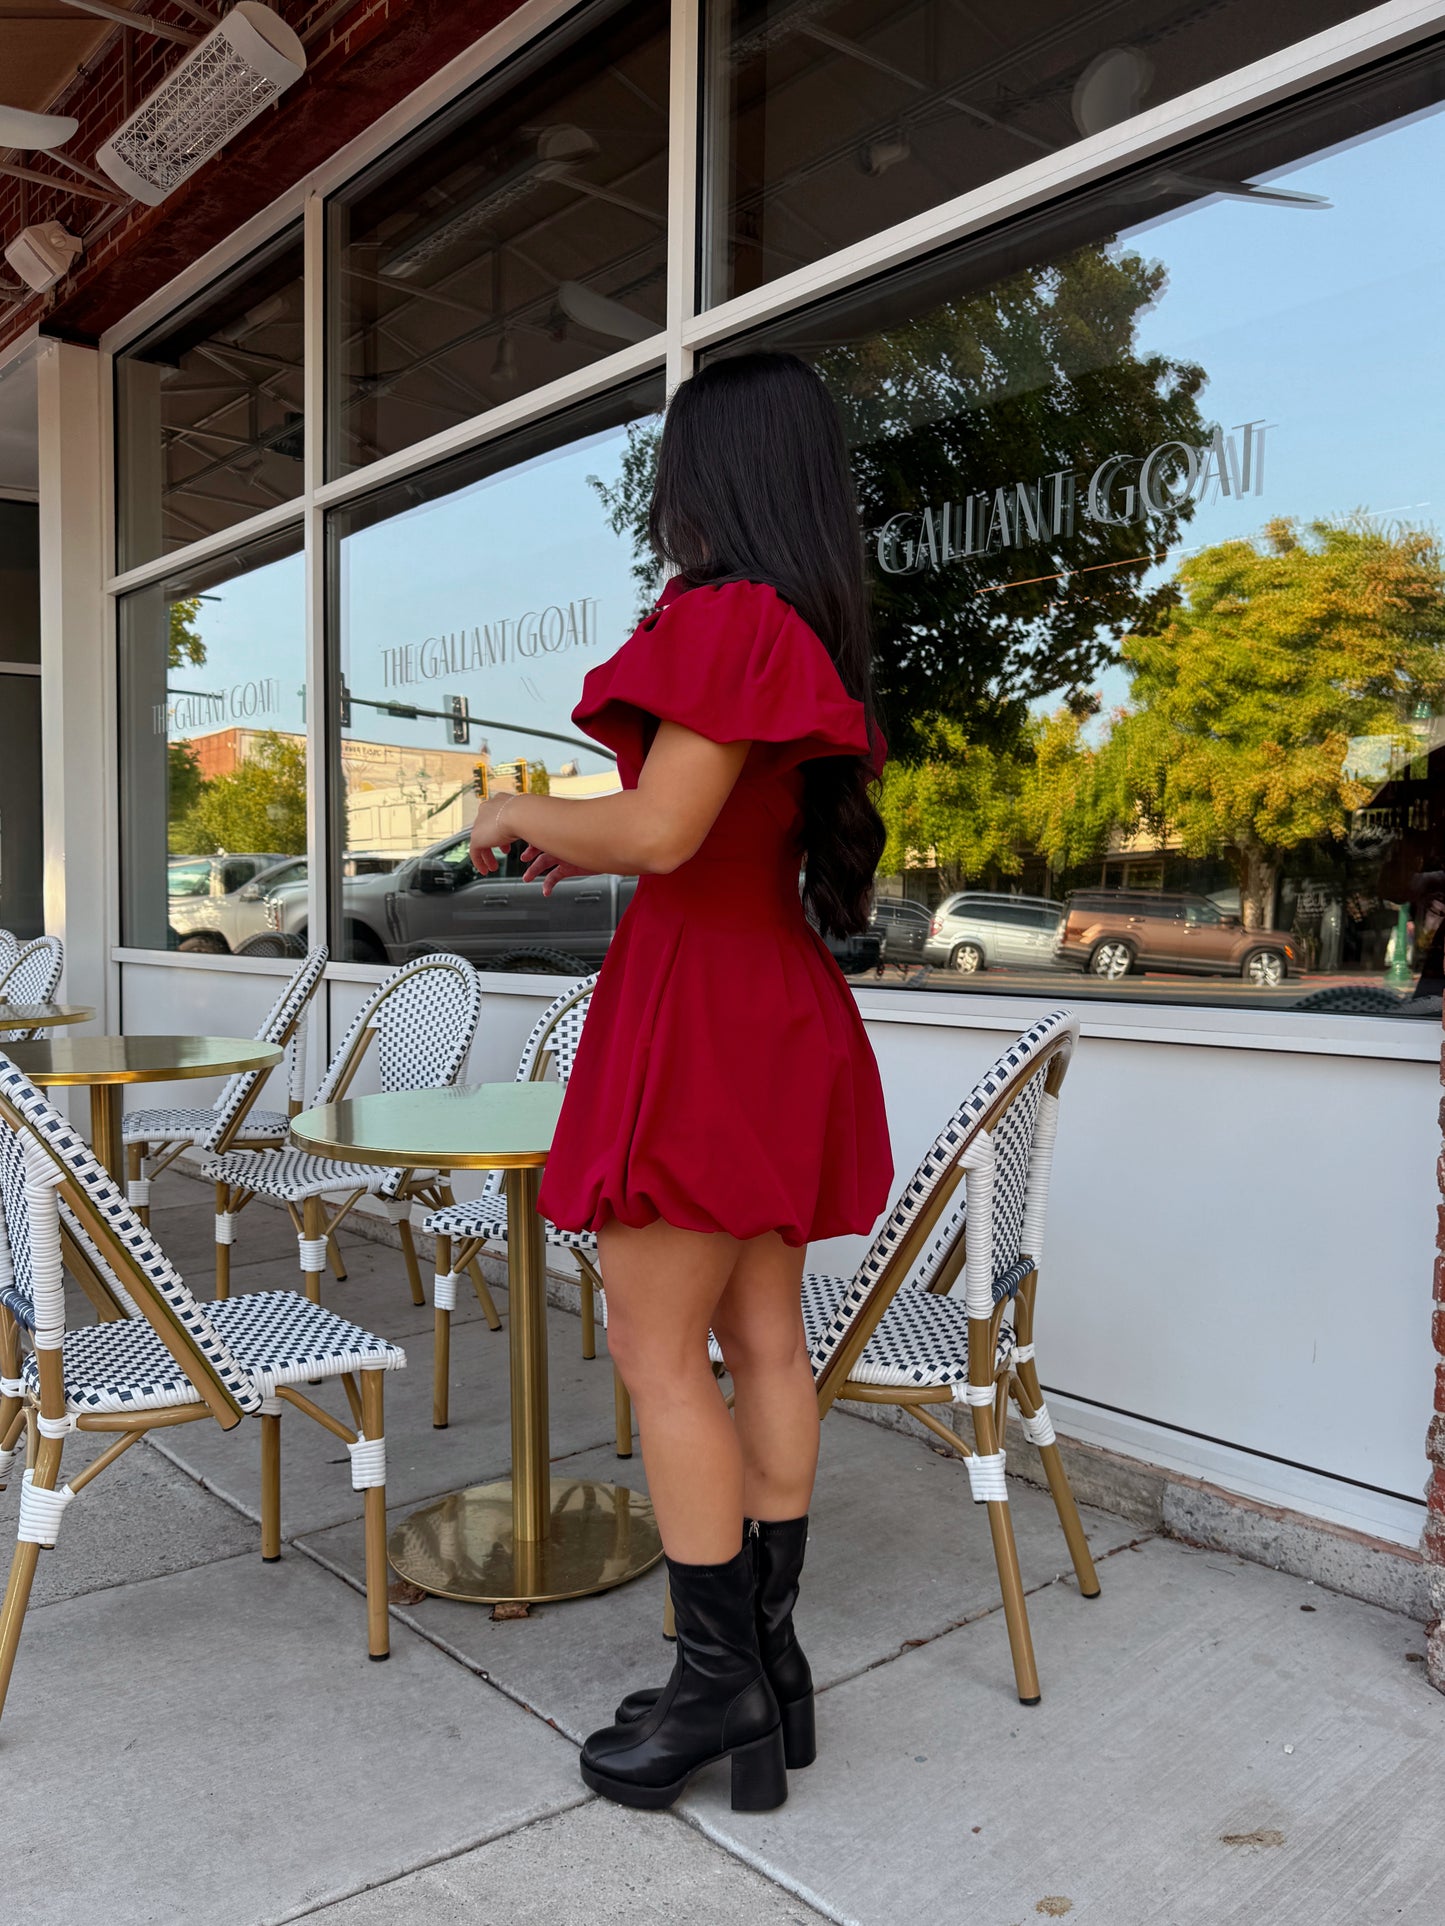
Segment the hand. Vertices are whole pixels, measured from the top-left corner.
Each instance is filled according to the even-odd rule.
[[[496,854],[496,850],[506,850],[513,839],[502,828],[502,812],[512,797],[504,795],[481,803],[475,817],[470,840],[470,856],[473,867],[481,876],[497,873],[500,866]]]
[[[583,866],[567,862],[529,844],[522,852],[523,881],[542,880],[544,898],[550,897],[558,882],[567,878],[593,874]]]

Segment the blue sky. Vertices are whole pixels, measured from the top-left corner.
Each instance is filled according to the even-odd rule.
[[[1321,517],[1363,509],[1412,521],[1440,522],[1442,235],[1435,188],[1445,162],[1445,118],[1430,113],[1278,175],[1283,185],[1330,198],[1325,212],[1215,199],[1127,233],[1123,242],[1166,264],[1169,285],[1140,326],[1141,346],[1201,362],[1208,374],[1201,407],[1225,425],[1260,417],[1270,422],[1264,495],[1201,505],[1186,533],[1189,547],[1256,532],[1269,516]],[[343,543],[342,601],[347,673],[353,695],[394,696],[442,709],[446,694],[467,694],[474,713],[517,725],[485,732],[493,759],[541,755],[552,768],[574,755],[584,771],[603,768],[603,758],[528,737],[525,724],[566,731],[585,671],[627,638],[637,604],[629,544],[613,537],[587,475],[616,477],[625,433],[615,429],[416,509]],[[225,687],[256,676],[276,677],[282,702],[273,726],[300,728],[303,661],[303,569],[299,556],[222,586],[201,610],[208,666],[178,678],[184,687]],[[382,650],[586,597],[596,599],[595,644],[586,649],[390,689],[384,685]],[[352,733],[373,739],[447,747],[443,723],[381,719],[356,709]],[[1100,682],[1108,705],[1124,700],[1126,681],[1114,670]]]

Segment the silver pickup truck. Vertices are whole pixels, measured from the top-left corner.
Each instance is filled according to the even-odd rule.
[[[565,879],[547,898],[540,882],[523,882],[519,844],[509,851],[497,875],[479,876],[469,858],[469,835],[462,832],[404,861],[392,873],[343,877],[342,896],[346,949],[351,961],[401,963],[419,955],[444,950],[462,955],[479,968],[584,975],[598,968],[636,885],[635,879],[604,875]],[[305,890],[279,890],[268,902],[268,926],[307,939]]]

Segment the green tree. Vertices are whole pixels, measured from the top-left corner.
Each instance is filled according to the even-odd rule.
[[[281,856],[306,852],[305,746],[273,731],[261,735],[252,754],[232,772],[209,782],[173,831],[173,846],[202,853],[218,851],[272,851]]]
[[[168,666],[173,669],[183,665],[202,666],[206,659],[206,646],[195,625],[199,613],[201,598],[197,596],[178,600],[170,605],[168,613]]]
[[[1198,447],[1208,435],[1196,401],[1205,379],[1199,366],[1139,350],[1139,320],[1165,293],[1166,269],[1134,253],[1101,243],[942,304],[905,324],[821,355],[818,365],[843,411],[865,531],[878,531],[893,515],[1064,470],[1075,478],[1078,508],[1055,535],[1051,522],[1023,548],[978,554],[906,575],[874,570],[874,675],[893,754],[908,761],[924,753],[932,716],[959,720],[971,740],[1010,749],[1024,737],[1030,704],[1056,691],[1082,692],[1114,654],[1116,634],[1146,621],[1164,592],[1144,585],[1155,555],[1175,541],[1194,504],[1111,523],[1083,514],[1087,478],[1112,454],[1139,455],[1172,440]]]
[[[1022,868],[1023,810],[1026,760],[1013,750],[970,741],[960,723],[937,715],[919,727],[924,754],[910,762],[890,761],[884,771],[877,802],[888,834],[879,869],[884,874],[897,874],[921,859],[939,868],[946,888],[955,888],[992,866],[1010,874]]]
[[[1132,674],[1130,711],[1116,723],[1097,758],[1096,781],[1125,821],[1131,802],[1138,817],[1177,839],[1186,856],[1228,854],[1237,872],[1246,926],[1264,924],[1285,854],[1308,843],[1343,840],[1351,811],[1366,804],[1380,779],[1351,761],[1351,739],[1371,738],[1399,756],[1413,746],[1409,718],[1445,708],[1445,558],[1434,533],[1355,518],[1344,521],[1271,521],[1260,540],[1215,544],[1180,564],[1169,604],[1150,628],[1125,639],[1121,655]]]

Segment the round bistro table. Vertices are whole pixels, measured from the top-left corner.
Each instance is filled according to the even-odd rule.
[[[550,1149],[564,1091],[557,1083],[521,1082],[370,1095],[302,1112],[290,1123],[293,1140],[307,1151],[354,1163],[445,1171],[502,1169],[506,1177],[512,1478],[450,1494],[411,1513],[390,1533],[389,1561],[399,1576],[431,1594],[474,1603],[535,1603],[585,1596],[614,1587],[652,1568],[663,1552],[650,1501],[622,1486],[550,1475],[544,1235],[537,1204],[539,1174]]]
[[[12,1028],[27,1029],[57,1027],[82,1023],[93,1018],[96,1012],[93,1007],[64,1005],[51,1002],[31,1003],[10,1003],[0,995],[0,1050],[7,1050],[4,1041],[4,1032]]]
[[[282,1047],[250,1039],[204,1036],[59,1036],[12,1043],[4,1052],[36,1086],[88,1086],[90,1091],[92,1149],[96,1157],[123,1191],[125,1186],[122,1132],[124,1086],[131,1084],[202,1078],[268,1068],[282,1060]]]

